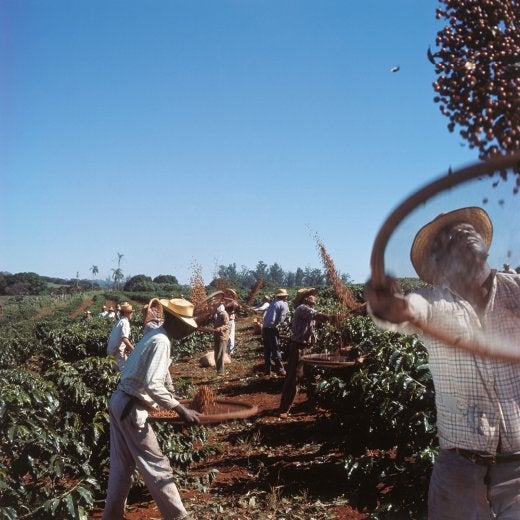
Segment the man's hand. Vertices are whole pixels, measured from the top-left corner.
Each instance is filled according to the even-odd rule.
[[[195,410],[184,407],[181,403],[173,409],[181,418],[185,423],[190,424],[200,424],[200,420],[199,418],[201,414]]]
[[[217,330],[213,328],[207,327],[198,327],[197,330],[201,332],[208,333],[213,333],[217,332]]]
[[[410,311],[408,305],[396,280],[392,278],[388,277],[381,282],[376,287],[370,279],[366,284],[364,290],[364,294],[372,312],[378,318],[395,323],[400,323],[408,321],[413,321],[413,316]]]

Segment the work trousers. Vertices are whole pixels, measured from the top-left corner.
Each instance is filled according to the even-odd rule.
[[[214,357],[216,366],[216,370],[218,375],[224,375],[225,373],[224,361],[224,357],[226,350],[228,339],[222,339],[218,336],[214,338]]]
[[[277,328],[271,327],[264,327],[262,330],[262,336],[264,348],[264,370],[266,374],[270,374],[271,370],[272,362],[274,363],[274,368],[275,372],[283,372],[284,370],[280,348],[280,342]]]
[[[486,466],[473,463],[457,453],[447,450],[441,450],[434,465],[430,483],[428,503],[428,520],[516,520],[520,519],[520,462],[517,461]]]
[[[287,371],[282,391],[279,412],[281,413],[285,413],[289,412],[298,391],[298,387],[300,382],[303,377],[303,365],[302,358],[305,351],[306,345],[291,341],[288,348],[288,358]]]
[[[131,485],[132,475],[136,467],[142,476],[151,495],[165,520],[170,520],[187,518],[187,514],[174,481],[172,469],[168,458],[162,454],[154,432],[150,425],[146,420],[148,413],[143,405],[128,403],[136,399],[120,390],[116,390],[111,397],[109,405],[110,419],[110,469],[106,502],[102,520],[123,520],[126,501]]]

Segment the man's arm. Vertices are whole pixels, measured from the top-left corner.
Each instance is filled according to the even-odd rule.
[[[129,339],[130,338],[124,337],[123,336],[122,341],[130,351],[132,351],[134,350],[134,346]]]
[[[387,277],[380,283],[374,284],[370,279],[365,286],[364,292],[368,305],[369,312],[376,318],[393,323],[401,323],[414,320],[414,317],[404,296],[400,287],[395,279]]]

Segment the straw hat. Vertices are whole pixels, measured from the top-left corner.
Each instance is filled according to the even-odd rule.
[[[316,294],[317,290],[316,288],[302,288],[298,290],[295,298],[293,304],[296,307],[301,304],[304,299],[309,296],[314,295]]]
[[[487,213],[482,208],[476,207],[468,207],[441,214],[421,228],[416,235],[412,245],[410,254],[412,265],[421,279],[430,283],[434,283],[434,274],[430,272],[429,262],[432,252],[432,245],[438,233],[449,224],[466,223],[471,224],[480,235],[489,249],[492,239],[493,229],[491,221]]]
[[[238,296],[237,291],[231,288],[227,288],[223,290],[223,292],[226,298],[236,300],[238,300]]]
[[[281,288],[279,289],[278,289],[275,295],[277,297],[287,297],[288,295],[286,289]]]
[[[145,324],[152,320],[163,320],[163,308],[161,302],[158,298],[152,298],[149,303],[143,306],[142,311],[144,320],[144,324]]]
[[[128,313],[133,312],[133,307],[127,302],[123,302],[125,303],[121,304],[120,309],[123,313]]]
[[[193,319],[193,315],[194,305],[190,302],[182,298],[176,298],[168,300],[166,299],[161,299],[160,302],[164,310],[180,320],[184,323],[190,326],[195,329],[197,328],[197,322]]]

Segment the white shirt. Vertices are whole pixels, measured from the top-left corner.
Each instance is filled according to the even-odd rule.
[[[135,396],[149,404],[155,403],[166,409],[175,408],[179,403],[166,388],[169,373],[171,342],[162,326],[151,331],[139,341],[125,363],[121,376],[118,388],[131,395]]]
[[[118,320],[114,326],[109,337],[107,345],[107,354],[113,356],[120,371],[122,369],[127,358],[126,351],[126,346],[122,338],[129,338],[130,334],[130,324],[128,318],[125,316]]]

